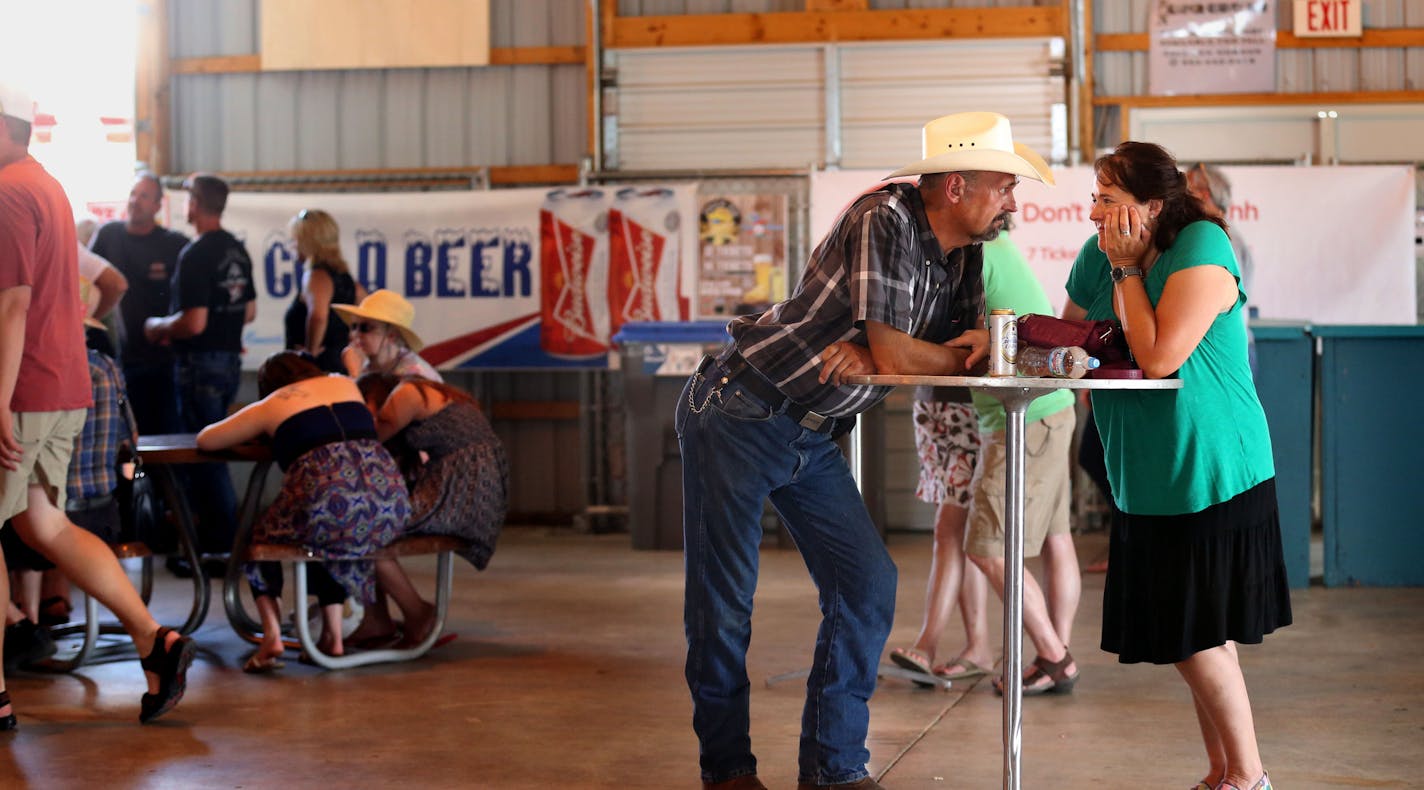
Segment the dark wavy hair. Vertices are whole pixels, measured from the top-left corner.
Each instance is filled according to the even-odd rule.
[[[1221,219],[1208,216],[1195,198],[1188,193],[1186,177],[1178,168],[1176,160],[1165,148],[1152,143],[1127,141],[1120,144],[1110,153],[1099,158],[1094,165],[1095,176],[1104,184],[1121,188],[1143,203],[1155,199],[1162,201],[1162,208],[1156,219],[1152,243],[1163,252],[1171,247],[1182,228],[1195,221],[1209,221],[1226,230],[1226,224]]]
[[[368,372],[360,376],[356,382],[364,399],[375,404],[379,408],[383,405],[396,387],[403,383],[412,384],[420,394],[423,402],[429,403],[428,392],[433,390],[442,393],[452,402],[464,402],[478,405],[477,401],[466,391],[445,383],[432,381],[420,376],[401,376],[387,372]]]
[[[325,376],[326,372],[320,368],[314,357],[305,351],[286,350],[274,353],[262,363],[258,370],[257,381],[259,397],[264,398],[282,387],[307,379]]]

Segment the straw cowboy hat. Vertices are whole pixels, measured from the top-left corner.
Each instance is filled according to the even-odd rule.
[[[349,325],[362,319],[374,320],[388,324],[395,328],[412,351],[419,351],[424,345],[423,341],[411,328],[414,316],[414,308],[407,300],[395,292],[385,289],[380,289],[369,294],[359,305],[341,304],[332,304],[331,309]]]
[[[923,159],[891,173],[886,179],[910,175],[968,171],[987,171],[1013,174],[1051,185],[1055,182],[1047,162],[1029,147],[1013,141],[1009,119],[1000,114],[991,112],[966,112],[944,116],[931,121],[923,127]]]

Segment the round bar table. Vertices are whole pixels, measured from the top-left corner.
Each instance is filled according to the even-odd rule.
[[[969,388],[992,396],[1003,404],[1006,414],[1005,568],[1004,613],[1005,691],[1003,697],[1003,738],[1004,744],[1003,787],[1007,790],[1020,790],[1022,668],[1023,532],[1025,456],[1024,434],[1026,409],[1032,400],[1059,389],[1089,390],[1174,390],[1183,387],[1179,379],[1071,379],[1007,376],[1001,377],[911,375],[862,375],[846,377],[849,383],[889,386],[920,385]]]

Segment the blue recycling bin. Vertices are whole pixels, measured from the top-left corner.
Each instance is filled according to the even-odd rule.
[[[674,426],[674,410],[684,385],[704,354],[717,353],[730,342],[725,321],[701,321],[693,322],[629,322],[612,339],[620,348],[620,365],[623,378],[628,519],[633,548],[673,550],[682,549],[682,468],[679,445]]]
[[[1324,580],[1326,585],[1424,586],[1424,521],[1415,498],[1424,466],[1424,421],[1411,403],[1424,392],[1424,325],[1384,326],[1341,325],[1313,327],[1312,332],[1319,340],[1322,526],[1324,535]]]
[[[1283,548],[1290,587],[1304,589],[1310,582],[1310,551],[1312,520],[1312,467],[1314,431],[1313,408],[1314,365],[1315,359],[1309,324],[1301,322],[1252,322],[1257,358],[1256,389],[1266,415],[1272,441]]]

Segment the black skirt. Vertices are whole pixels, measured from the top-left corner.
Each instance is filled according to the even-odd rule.
[[[1200,651],[1231,642],[1256,645],[1269,633],[1292,622],[1287,578],[1281,541],[1275,483],[1273,477],[1228,501],[1193,514],[1167,516],[1143,516],[1114,512],[1104,593],[1102,650],[1118,654],[1120,663],[1174,664]]]

